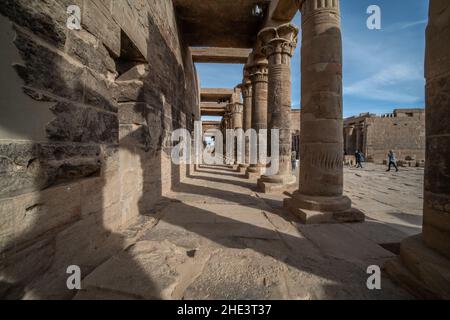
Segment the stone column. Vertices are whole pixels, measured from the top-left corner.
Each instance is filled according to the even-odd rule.
[[[301,134],[300,149],[301,149],[299,190],[295,192],[291,198],[285,200],[285,207],[299,215],[302,221],[306,223],[347,222],[361,221],[365,218],[362,213],[351,208],[351,200],[343,194],[343,144],[342,75],[342,47],[340,21],[339,1],[306,0],[301,3],[302,23],[302,60],[301,81],[302,85]]]
[[[232,122],[232,128],[233,130],[242,129],[243,127],[243,104],[239,103],[234,103],[230,105],[229,113],[230,111]],[[236,138],[232,138],[235,140],[233,141],[234,147],[234,164],[238,164],[237,153],[237,143]]]
[[[356,142],[355,147],[355,151],[359,150],[360,140],[360,128],[359,124],[356,124],[355,126],[354,133],[355,131]]]
[[[423,220],[423,233],[402,241],[400,251],[400,257],[387,263],[384,268],[392,278],[422,298],[431,299],[450,299],[450,169],[450,26],[450,2],[446,0],[431,0],[429,8],[429,20],[426,35],[426,59],[425,63],[426,89],[426,151]]]
[[[250,73],[250,78],[252,85],[253,92],[252,99],[252,127],[258,134],[261,129],[267,129],[267,116],[268,82],[268,75],[267,60],[263,57],[256,56],[253,61]],[[258,162],[258,164],[252,164],[247,168],[246,175],[247,180],[257,178],[261,175],[261,168],[264,166]],[[257,147],[260,148],[259,142]]]
[[[230,105],[230,111],[232,122],[232,129],[242,129],[243,127],[243,104],[239,103],[234,103]]]
[[[223,125],[222,129],[223,141],[223,156],[224,164],[228,164],[226,162],[226,133],[228,128],[229,130],[229,120],[228,115],[226,112],[223,116],[223,120],[222,121]]]
[[[292,165],[291,162],[292,142],[291,125],[291,59],[293,55],[297,44],[298,28],[291,24],[284,24],[277,27],[264,28],[258,35],[258,39],[261,43],[261,50],[268,60],[268,75],[269,79],[268,88],[268,130],[279,129],[279,168],[277,173],[271,176],[263,175],[258,181],[258,186],[261,191],[266,193],[285,190],[296,185],[296,178],[291,172]]]
[[[244,77],[242,85],[241,83],[241,88],[243,99],[243,129],[246,133],[246,131],[252,128],[251,116],[252,112],[252,85],[250,80],[250,76],[247,66],[244,69]],[[249,156],[249,139],[245,137],[245,163],[239,165],[240,172],[245,172],[249,166],[250,161]]]
[[[348,157],[349,158],[345,159],[345,164],[348,165],[353,165],[355,160],[354,159],[353,154],[354,156],[353,143],[353,136],[354,126],[352,125],[347,125],[344,129],[344,150]]]
[[[363,124],[362,139],[363,137],[362,144],[362,151],[365,157],[366,161],[369,161],[371,157],[372,156],[368,154],[368,148],[367,144],[368,138],[368,131],[370,124],[363,123],[365,124]]]
[[[354,135],[354,125],[352,125],[348,127],[347,138],[347,151],[348,155],[353,155],[354,153],[354,143],[353,139]]]
[[[225,149],[226,163],[226,164],[230,166],[234,165],[233,159],[228,158],[226,153],[227,151],[227,145],[229,137],[227,136],[227,132],[225,132],[225,142],[226,140],[224,151]],[[227,106],[227,130],[231,130],[233,127],[232,118],[230,113],[229,112],[229,106]]]
[[[360,150],[358,151],[362,152],[361,143],[362,131],[362,127],[361,123],[357,123],[355,126],[356,142],[356,150]]]

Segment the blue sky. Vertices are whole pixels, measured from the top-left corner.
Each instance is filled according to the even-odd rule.
[[[424,71],[425,29],[427,20],[428,6],[428,0],[341,0],[344,66],[344,117],[366,112],[379,114],[392,112],[394,108],[424,107]],[[242,65],[218,64],[196,64],[202,87],[224,87],[231,88],[237,85],[242,79]],[[292,106],[297,109],[300,105],[300,40],[292,62]],[[365,12],[370,5],[378,5],[381,9],[382,30],[369,30],[366,26],[366,22],[369,15]],[[300,27],[300,13],[292,21]]]

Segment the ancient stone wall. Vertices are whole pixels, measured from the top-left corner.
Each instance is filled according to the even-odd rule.
[[[71,294],[65,287],[67,265],[78,265],[85,274],[125,245],[118,231],[132,223],[139,215],[151,212],[154,205],[187,174],[188,168],[172,165],[170,158],[171,146],[170,135],[173,129],[184,127],[192,129],[194,120],[199,118],[199,93],[195,69],[189,51],[180,36],[171,1],[146,0],[124,1],[102,0],[5,0],[0,7],[1,51],[0,162],[0,297],[23,297],[31,294],[35,297],[62,297]],[[67,6],[77,4],[82,12],[82,31],[72,31],[67,28]],[[51,273],[53,277],[46,279],[43,275]]]
[[[381,163],[387,159],[387,152],[391,149],[394,151],[399,161],[417,161],[419,164],[425,160],[425,122],[424,113],[413,118],[405,117],[383,118],[368,118],[365,122],[365,126],[367,131],[366,136],[366,152],[369,159],[377,163]]]
[[[357,149],[364,153],[367,161],[371,161],[377,163],[382,163],[387,160],[387,154],[389,150],[393,149],[400,164],[411,165],[423,165],[425,158],[425,114],[423,109],[396,109],[393,113],[380,116],[368,113],[355,117],[348,118],[344,120],[344,131],[343,129],[345,153],[351,157]]]

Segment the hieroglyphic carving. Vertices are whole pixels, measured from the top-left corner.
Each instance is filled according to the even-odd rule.
[[[290,23],[274,27],[264,28],[258,35],[262,54],[268,59],[269,68],[268,101],[268,124],[269,129],[277,129],[280,133],[280,147],[278,176],[287,176],[291,175],[290,165],[292,143],[291,142],[290,124],[291,102],[291,77],[290,62],[297,44],[298,32],[298,28]],[[274,180],[267,177],[262,177],[260,183],[270,182]]]

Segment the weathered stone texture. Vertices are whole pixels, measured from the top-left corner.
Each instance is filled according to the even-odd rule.
[[[77,32],[68,32],[65,48],[66,53],[80,61],[84,65],[93,70],[97,71],[107,77],[108,72],[115,73],[116,69],[115,63],[113,59],[109,54],[106,48],[101,41],[85,30],[81,30]]]
[[[24,62],[24,65],[15,65],[16,70],[24,81],[25,85],[68,99],[72,101],[83,102],[83,91],[84,91],[82,79],[84,73],[84,69],[82,65],[73,63],[75,61],[68,61],[67,57],[63,56],[61,52],[34,41],[31,37],[20,31],[17,31],[17,37],[15,43]]]
[[[48,122],[41,121],[44,140],[28,135],[21,141],[1,136],[0,151],[0,296],[21,298],[28,285],[48,282],[43,273],[59,272],[71,264],[79,264],[86,273],[105,260],[114,252],[123,248],[123,239],[117,232],[132,223],[139,215],[150,212],[157,201],[183,178],[188,169],[172,165],[170,155],[172,145],[170,138],[172,130],[184,127],[193,129],[193,119],[199,119],[199,98],[198,81],[190,53],[179,33],[171,1],[52,0],[34,1],[7,1],[0,7],[0,12],[11,26],[11,46],[20,58],[8,61],[10,67],[22,80],[22,94],[36,103],[33,107],[46,109],[51,118]],[[67,5],[79,5],[82,11],[82,31],[70,31],[67,27]],[[35,297],[67,297],[63,276],[49,280],[62,291],[32,292]],[[12,109],[11,113],[20,113],[19,109]],[[21,114],[10,114],[17,119]]]
[[[49,123],[46,129],[48,135],[51,140],[60,141],[66,141],[86,143],[90,142],[99,143],[117,143],[118,133],[118,119],[116,114],[101,112],[92,108],[63,102],[57,102],[51,109],[57,118]]]
[[[101,167],[100,156],[100,148],[95,146],[45,144],[23,143],[10,143],[8,144],[0,144],[0,198],[6,197],[10,197],[28,192],[37,191],[66,180],[82,178],[93,175],[100,172]]]
[[[257,183],[264,192],[268,192],[271,186],[276,185],[280,188],[295,184],[296,178],[291,175],[291,154],[292,150],[291,119],[291,58],[294,52],[297,42],[298,28],[291,24],[284,24],[276,28],[265,28],[257,35],[262,44],[262,51],[268,60],[269,70],[268,97],[268,130],[279,130],[279,168],[277,173],[272,176],[263,176]]]
[[[426,89],[426,150],[423,217],[423,234],[402,241],[399,259],[387,263],[385,268],[390,276],[420,297],[430,299],[450,299],[450,183],[449,176],[450,164],[449,133],[450,115],[448,107],[449,98],[450,64],[449,56],[450,52],[449,38],[450,22],[450,2],[443,0],[431,0],[429,8],[429,19],[426,34],[426,59],[425,63]]]
[[[116,56],[120,56],[121,43],[120,36],[120,27],[112,18],[109,10],[111,3],[108,6],[108,1],[96,0],[90,1],[83,1],[82,18],[82,25],[91,33],[103,42],[111,51]]]
[[[250,66],[250,78],[252,86],[252,103],[251,126],[258,133],[262,130],[266,130],[268,125],[268,108],[268,61],[262,56],[255,56]],[[260,176],[262,164],[258,163],[259,164],[250,164],[246,172],[246,177],[249,179]]]
[[[67,20],[66,9],[69,4],[73,4],[80,5],[83,0],[67,1],[69,0],[50,0],[34,1],[30,2],[29,0],[4,0],[0,9],[0,13],[9,18],[19,25],[25,27],[59,47],[63,47],[66,39],[66,33],[67,29],[66,24]]]
[[[398,160],[415,160],[420,162],[424,160],[425,130],[424,120],[421,116],[419,119],[398,118],[398,119],[389,118],[367,119],[368,128],[367,135],[367,153],[374,162],[381,162],[387,159],[387,152],[391,149],[395,151]]]

